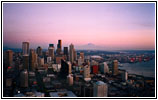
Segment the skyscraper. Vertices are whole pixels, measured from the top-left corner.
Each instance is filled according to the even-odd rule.
[[[23,69],[29,69],[29,57],[26,53],[24,56],[23,54]]]
[[[22,54],[25,55],[27,54],[28,56],[29,52],[29,42],[23,42],[22,45]]]
[[[27,88],[28,86],[28,71],[26,69],[24,70],[20,73],[20,87]]]
[[[7,67],[12,65],[13,59],[13,51],[11,50],[7,50],[6,53],[6,65]]]
[[[69,58],[71,63],[73,63],[75,59],[75,52],[74,45],[72,44],[70,44],[70,45],[69,49],[70,47],[69,52],[69,56],[70,54]]]
[[[80,56],[84,61],[84,53],[82,52],[80,52]]]
[[[90,75],[90,67],[91,66],[87,65],[85,66],[84,67],[84,73],[83,77],[84,75],[84,80],[87,81],[91,80]]]
[[[73,85],[73,77],[70,73],[67,77],[67,81],[69,85],[69,86]]]
[[[125,70],[121,70],[121,74],[122,78],[123,81],[127,81],[128,79],[128,72]]]
[[[37,66],[37,55],[34,49],[30,49],[29,63],[30,69],[34,71],[35,71],[35,70]]]
[[[105,83],[101,81],[97,81],[97,82],[93,84],[93,96],[96,97],[107,97],[108,95],[108,85]]]
[[[67,62],[62,59],[61,62],[60,77],[62,78],[66,78],[68,76],[69,72],[69,66]]]
[[[78,60],[77,59],[77,53],[75,49],[74,50],[74,61]]]
[[[118,60],[114,60],[112,64],[112,73],[113,75],[117,75],[118,73]]]
[[[71,74],[72,70],[71,71],[72,67],[71,62],[68,61],[67,63],[69,67],[69,74]]]
[[[68,60],[68,47],[64,47],[64,55],[66,60]]]
[[[57,51],[57,55],[60,55],[62,51],[62,41],[60,40],[58,40],[57,48],[56,53]]]
[[[52,61],[54,60],[54,44],[49,44],[48,51],[48,57],[51,57]]]
[[[42,56],[42,49],[39,45],[36,50],[36,52],[38,56]]]
[[[109,68],[106,62],[104,62],[99,65],[100,72],[106,74],[104,73],[109,73]]]
[[[54,44],[49,44],[49,47],[54,47]]]
[[[81,59],[81,55],[78,60],[78,66],[81,66],[84,62],[82,58]]]

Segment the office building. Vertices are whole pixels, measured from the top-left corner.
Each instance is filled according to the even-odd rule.
[[[56,51],[57,55],[61,55],[62,49],[62,41],[60,40],[58,40],[57,49]]]
[[[26,69],[24,70],[20,73],[20,87],[27,88],[28,86],[28,71]]]
[[[90,81],[91,80],[90,73],[90,67],[91,66],[87,65],[85,66],[84,67],[84,74],[83,74],[85,82],[86,81]]]
[[[64,55],[66,60],[68,60],[69,55],[68,54],[68,47],[64,47]]]
[[[128,72],[125,70],[121,70],[122,81],[127,81],[128,79]]]
[[[67,63],[69,67],[69,74],[71,74],[72,70],[72,66],[70,61],[67,62]]]
[[[11,87],[12,86],[13,78],[9,77],[10,78],[6,78],[6,87]]]
[[[99,67],[100,72],[106,74],[104,73],[109,73],[109,67],[106,62],[104,62],[100,64]]]
[[[13,61],[13,51],[11,50],[7,50],[6,53],[6,66],[8,67],[12,65]]]
[[[44,65],[44,58],[42,58],[38,57],[38,66],[40,67]]]
[[[23,55],[23,69],[28,69],[29,71],[29,57],[26,53],[26,55]]]
[[[49,44],[48,51],[48,57],[51,57],[52,61],[54,60],[54,44]]]
[[[73,77],[70,73],[67,77],[67,81],[70,87],[71,86],[73,85]]]
[[[36,50],[36,52],[39,57],[43,56],[42,51],[42,49],[39,45]]]
[[[74,58],[78,56],[75,54],[75,52],[74,45],[72,43],[69,47],[69,58],[71,63],[73,63],[74,62],[76,58]]]
[[[51,61],[51,57],[47,57],[47,63],[51,63],[52,59]]]
[[[117,75],[118,73],[118,61],[116,60],[114,60],[112,64],[112,73],[113,75]]]
[[[108,95],[108,85],[105,83],[101,81],[98,81],[94,83],[93,86],[93,97],[107,97]]]
[[[64,57],[60,55],[59,55],[55,57],[56,59],[55,58],[56,64],[61,64],[61,60],[65,58]]]
[[[84,61],[81,57],[81,55],[78,60],[78,66],[81,66],[84,62]]]
[[[80,52],[80,56],[84,61],[84,53],[82,52]]]
[[[98,74],[98,68],[100,68],[96,65],[93,65],[92,68],[92,73],[94,74]]]
[[[37,55],[34,49],[30,49],[29,63],[29,66],[31,70],[35,71],[35,70],[37,66]]]
[[[49,44],[49,47],[54,47],[54,44]]]
[[[62,78],[66,78],[69,74],[69,66],[67,62],[62,59],[61,62],[60,77]]]
[[[29,55],[29,42],[23,42],[22,45],[22,54],[25,55]]]

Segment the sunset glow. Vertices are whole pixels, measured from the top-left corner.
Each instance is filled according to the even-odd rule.
[[[3,5],[3,38],[4,46],[17,48],[21,48],[23,41],[29,41],[31,48],[37,48],[37,46],[41,46],[43,48],[48,48],[48,44],[52,43],[56,46],[58,39],[61,39],[63,46],[67,46],[73,43],[76,49],[85,49],[81,46],[86,46],[89,42],[97,46],[97,49],[106,50],[113,50],[136,49],[144,49],[148,50],[155,49],[155,4],[153,3],[93,3],[48,3],[50,4],[44,3],[17,3],[19,4],[14,3],[10,4],[5,2]]]

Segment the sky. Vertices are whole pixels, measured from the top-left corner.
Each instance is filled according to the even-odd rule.
[[[3,47],[22,48],[22,42],[26,41],[30,41],[30,48],[37,48],[39,45],[43,48],[48,48],[49,44],[55,44],[55,48],[57,48],[56,44],[60,38],[63,46],[69,46],[72,42],[76,49],[87,49],[110,50],[151,50],[155,49],[155,3],[3,3]]]

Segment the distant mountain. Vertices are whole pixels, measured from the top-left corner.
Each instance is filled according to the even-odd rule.
[[[90,43],[86,44],[89,46],[96,46],[94,44]]]
[[[79,46],[75,46],[76,49],[83,50],[104,50],[104,47],[98,46],[92,43],[90,43],[83,45]]]

